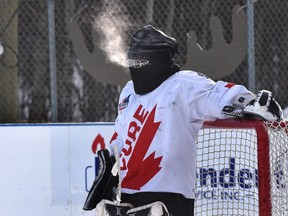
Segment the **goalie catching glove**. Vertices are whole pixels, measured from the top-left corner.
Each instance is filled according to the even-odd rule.
[[[257,116],[264,120],[269,121],[279,121],[283,120],[283,114],[282,110],[280,106],[273,97],[271,92],[266,90],[263,90],[259,91],[255,99],[254,99],[245,107],[243,111],[244,117]]]
[[[253,118],[257,117],[265,121],[279,121],[283,120],[283,114],[282,110],[280,106],[273,97],[271,92],[266,90],[263,90],[259,91],[255,98],[250,101],[244,108],[240,107],[229,106],[225,106],[222,111],[223,113],[224,114],[236,117],[249,118]]]

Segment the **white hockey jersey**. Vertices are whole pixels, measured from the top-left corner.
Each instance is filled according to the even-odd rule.
[[[231,105],[231,101],[236,95],[245,93],[252,94],[243,86],[221,81],[215,82],[202,74],[191,71],[180,71],[170,77],[157,88],[151,92],[143,95],[136,95],[134,89],[133,82],[129,81],[124,88],[120,96],[118,111],[118,116],[115,123],[115,132],[111,140],[111,145],[117,145],[121,152],[120,156],[120,160],[122,184],[122,192],[128,193],[145,192],[173,192],[182,194],[187,198],[195,198],[193,191],[196,183],[196,142],[199,131],[204,121],[227,118],[221,112],[224,106]]]

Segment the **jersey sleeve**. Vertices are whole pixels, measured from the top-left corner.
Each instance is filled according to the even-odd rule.
[[[251,95],[252,93],[246,89],[243,85],[239,85],[223,81],[219,81],[215,82],[207,77],[198,75],[193,82],[191,90],[189,91],[188,96],[189,115],[191,119],[189,120],[195,120],[199,119],[204,120],[211,120],[229,118],[221,113],[223,108],[228,105],[232,106],[235,99],[238,95]]]

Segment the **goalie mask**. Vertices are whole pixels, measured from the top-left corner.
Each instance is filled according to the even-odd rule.
[[[128,65],[130,72],[131,77],[134,84],[134,89],[137,94],[144,94],[154,90],[156,88],[170,76],[180,70],[180,67],[174,63],[174,56],[178,51],[178,47],[176,39],[168,36],[162,32],[156,29],[152,25],[147,25],[142,28],[134,33],[129,47],[128,54]]]

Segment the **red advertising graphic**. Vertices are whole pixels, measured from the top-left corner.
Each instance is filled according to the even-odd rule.
[[[91,149],[92,151],[95,155],[94,163],[95,173],[95,178],[98,174],[99,164],[99,159],[97,155],[97,151],[102,150],[100,149],[105,149],[105,140],[103,136],[99,133],[95,138],[91,146]],[[88,192],[91,185],[88,185],[88,171],[94,167],[90,165],[85,168],[85,190]]]
[[[105,149],[105,141],[103,136],[100,135],[102,134],[98,134],[94,140],[92,144],[92,151],[95,155],[97,151],[97,148],[98,150]]]

